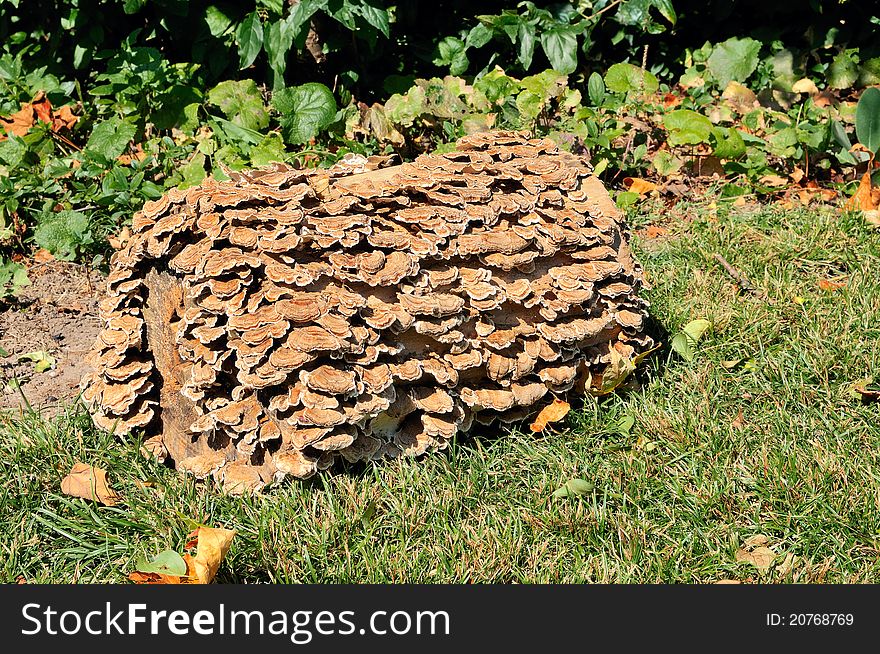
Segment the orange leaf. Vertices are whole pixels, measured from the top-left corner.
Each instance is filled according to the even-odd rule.
[[[22,137],[26,135],[35,122],[35,117],[33,109],[30,105],[25,105],[20,111],[13,114],[8,118],[4,117],[0,117],[0,123],[7,134],[10,134]],[[0,135],[0,140],[5,140],[6,136]]]
[[[79,462],[73,466],[71,472],[61,481],[61,489],[64,494],[76,497],[95,500],[107,506],[114,506],[120,498],[107,484],[107,473],[102,469]]]
[[[531,425],[530,429],[535,432],[540,432],[544,430],[549,422],[556,422],[565,417],[570,410],[570,405],[566,402],[558,399],[554,399],[553,403],[545,407],[540,411]]]
[[[878,208],[873,196],[871,180],[871,167],[869,164],[868,169],[862,177],[855,193],[845,204],[845,208],[849,210],[858,209],[864,211],[870,211]]]
[[[78,120],[78,116],[74,115],[69,105],[65,105],[53,113],[53,131],[58,131],[63,128],[70,129],[73,127]]]
[[[52,122],[52,107],[48,99],[43,91],[39,91],[31,103],[31,105],[37,117],[41,122],[50,123]]]
[[[640,195],[644,195],[657,189],[657,185],[644,179],[627,177],[623,181],[624,187],[629,191],[637,193]]]
[[[846,286],[846,279],[834,278],[836,279],[819,279],[818,285],[821,289],[828,292],[832,292],[840,289]]]

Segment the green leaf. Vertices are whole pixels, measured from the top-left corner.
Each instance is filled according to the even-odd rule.
[[[587,88],[590,101],[593,106],[597,107],[601,106],[604,101],[606,92],[604,80],[601,78],[603,77],[596,72],[592,72],[588,80],[588,84]]]
[[[291,144],[303,144],[315,137],[323,129],[332,123],[335,119],[337,109],[335,100],[329,88],[322,84],[313,82],[296,87],[283,89],[272,96],[272,104],[276,111],[281,115],[280,119],[285,141]]]
[[[204,153],[196,151],[188,163],[180,167],[179,171],[182,177],[182,181],[178,188],[186,188],[198,185],[206,178],[207,174],[205,169],[206,157]]]
[[[707,330],[711,328],[711,323],[705,319],[697,319],[690,322],[682,328],[682,332],[688,336],[694,343],[698,342]]]
[[[114,160],[124,152],[136,133],[136,128],[133,124],[125,122],[120,117],[113,117],[95,125],[85,147],[87,153],[100,156],[109,162]]]
[[[0,348],[0,358],[5,357],[6,357],[9,355],[8,351],[1,347]]]
[[[448,66],[451,75],[460,75],[468,68],[468,62],[465,43],[460,39],[451,36],[445,38],[437,44],[437,56],[433,59],[433,63],[439,66]]]
[[[37,373],[41,373],[53,368],[56,364],[56,359],[44,350],[40,350],[23,354],[18,357],[19,360],[29,360],[34,362],[34,371]]]
[[[848,50],[839,53],[835,56],[829,68],[828,75],[829,87],[836,89],[848,89],[857,81],[859,74],[857,63],[857,56],[853,50]]]
[[[207,7],[205,11],[204,17],[212,36],[217,37],[221,36],[227,32],[232,25],[232,19],[227,16],[220,8],[212,5]]]
[[[875,154],[880,150],[880,89],[874,87],[864,90],[856,109],[856,132],[859,142]]]
[[[683,165],[683,161],[666,150],[658,150],[651,161],[653,167],[658,174],[665,177],[677,173]]]
[[[238,47],[240,62],[240,70],[251,66],[263,47],[264,31],[258,12],[254,11],[246,16],[244,20],[238,26],[235,34]]]
[[[746,146],[744,141],[738,130],[734,128],[725,128],[716,126],[712,128],[710,139],[715,154],[719,159],[732,160],[742,157],[746,152]]]
[[[466,48],[473,48],[477,49],[481,48],[491,41],[494,32],[488,27],[482,23],[477,23],[469,32],[465,40],[465,44]]]
[[[664,125],[669,132],[669,143],[674,146],[681,145],[693,145],[708,142],[713,126],[708,118],[692,110],[677,110],[665,115],[663,119]]]
[[[273,88],[277,90],[283,87],[288,57],[293,44],[295,35],[288,22],[284,20],[279,20],[266,26],[264,46],[273,76]]]
[[[535,42],[535,27],[533,23],[524,22],[519,24],[518,33],[519,48],[518,51],[518,60],[526,72],[531,66],[534,52]]]
[[[596,485],[592,482],[577,478],[575,478],[568,481],[561,487],[552,493],[552,498],[562,498],[579,496],[592,493]]]
[[[694,351],[692,347],[690,339],[682,331],[674,336],[671,342],[671,348],[685,360],[689,362],[693,361],[694,357]]]
[[[254,166],[264,166],[274,162],[283,162],[285,158],[285,149],[283,141],[280,135],[274,132],[269,134],[258,144],[251,148],[250,152],[251,164]]]
[[[34,231],[34,239],[38,246],[47,249],[57,258],[63,260],[73,260],[82,246],[87,245],[93,242],[90,231],[90,222],[88,217],[82,213],[70,210],[64,210],[56,213],[48,212],[43,215]]]
[[[144,558],[140,558],[136,563],[135,569],[140,572],[145,573],[152,573],[176,576],[187,576],[187,566],[185,561],[179,553],[170,550],[166,550],[158,554],[148,562]]]
[[[861,67],[858,81],[861,86],[868,86],[880,84],[880,57],[875,57],[864,62]]]
[[[714,47],[707,63],[708,69],[717,82],[720,88],[724,89],[732,81],[745,82],[750,75],[756,70],[759,62],[760,42],[750,38],[739,39],[734,37]]]
[[[354,6],[354,12],[364,18],[367,23],[383,34],[386,38],[390,38],[390,28],[389,15],[387,10],[363,2]]]
[[[541,46],[553,69],[564,75],[569,75],[577,69],[577,32],[572,26],[564,26],[551,29],[541,34],[540,38]]]
[[[649,94],[658,91],[659,83],[655,76],[639,67],[629,63],[619,63],[611,66],[605,74],[605,86],[613,92],[625,94],[636,92]]]
[[[0,298],[10,296],[14,297],[18,295],[23,288],[31,284],[27,274],[26,268],[21,264],[11,261],[4,261],[0,260]],[[6,353],[1,356],[7,356]]]
[[[247,79],[243,80],[229,80],[222,82],[208,92],[207,98],[209,103],[220,108],[224,115],[234,123],[242,127],[253,130],[258,130],[267,127],[269,122],[269,115],[262,101],[262,96],[254,80]]]

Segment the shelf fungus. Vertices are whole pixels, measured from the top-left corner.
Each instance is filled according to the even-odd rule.
[[[104,327],[92,354],[93,371],[83,380],[83,395],[98,426],[122,434],[144,434],[144,450],[200,478],[212,476],[231,492],[255,490],[289,475],[304,479],[342,459],[352,463],[444,449],[455,435],[476,423],[522,421],[566,391],[610,388],[609,378],[654,345],[644,329],[648,303],[639,297],[641,269],[630,253],[621,216],[584,159],[559,150],[549,139],[530,139],[515,132],[489,132],[462,138],[454,151],[418,157],[414,162],[383,168],[355,157],[329,169],[299,170],[280,164],[169,193],[134,216],[131,240],[112,258],[107,297],[100,305]]]

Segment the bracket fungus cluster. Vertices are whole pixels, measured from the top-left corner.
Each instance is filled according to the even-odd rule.
[[[413,163],[375,169],[370,160],[355,158],[325,170],[297,170],[281,164],[166,194],[134,216],[131,239],[112,259],[106,299],[100,304],[104,327],[92,355],[94,372],[84,380],[84,394],[98,426],[121,433],[143,431],[147,450],[200,478],[212,476],[232,491],[254,490],[288,475],[305,478],[343,458],[349,462],[418,454],[444,448],[455,435],[473,424],[522,420],[577,383],[597,383],[615,357],[631,360],[653,346],[644,328],[648,304],[638,296],[642,273],[631,255],[616,207],[583,158],[558,150],[552,141],[493,131],[461,139],[454,151],[418,157]]]

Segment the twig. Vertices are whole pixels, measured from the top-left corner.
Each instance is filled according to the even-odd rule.
[[[586,17],[585,16],[585,20],[591,20],[598,17],[604,13],[608,11],[622,2],[622,0],[614,0],[612,3],[591,15]]]
[[[756,293],[758,292],[756,288],[745,276],[745,275],[732,266],[722,255],[715,253],[713,257],[737,283],[740,288],[743,292]]]

